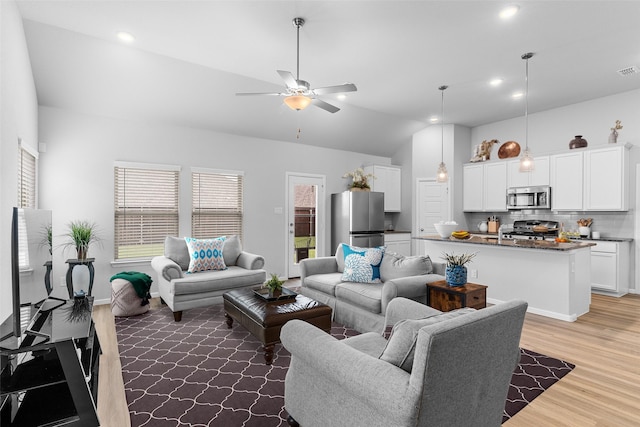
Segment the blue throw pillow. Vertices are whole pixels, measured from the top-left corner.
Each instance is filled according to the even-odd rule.
[[[348,245],[343,243],[342,246],[344,257],[344,269],[342,279],[344,281],[363,283],[380,283],[380,265],[383,258],[385,247],[381,246],[373,248],[362,248]]]
[[[223,246],[227,236],[211,239],[199,239],[184,237],[189,251],[190,261],[187,273],[195,273],[200,271],[215,270],[224,270],[227,268],[224,261],[223,250]]]

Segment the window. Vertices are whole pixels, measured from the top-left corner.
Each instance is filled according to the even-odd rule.
[[[243,173],[230,171],[200,170],[192,169],[192,236],[198,238],[212,238],[212,237],[237,235],[242,239],[243,205]]]
[[[18,207],[25,208],[36,208],[36,183],[37,161],[37,154],[32,152],[19,141],[18,158]]]
[[[119,162],[115,165],[114,174],[115,216],[114,239],[115,260],[139,259],[150,258],[157,255],[162,255],[164,251],[164,241],[166,236],[177,236],[179,228],[178,190],[179,186],[179,167],[173,166],[134,164],[130,163]]]

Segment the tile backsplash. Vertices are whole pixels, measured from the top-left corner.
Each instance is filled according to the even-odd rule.
[[[617,237],[634,238],[634,218],[633,211],[623,212],[555,212],[547,210],[530,211],[526,211],[491,213],[486,212],[480,213],[465,213],[465,217],[467,222],[467,228],[471,231],[478,231],[477,224],[495,214],[500,220],[501,224],[511,224],[517,220],[535,219],[546,220],[552,220],[564,223],[565,230],[577,230],[577,220],[581,218],[592,218],[593,222],[591,227],[592,231],[599,231],[602,237]]]

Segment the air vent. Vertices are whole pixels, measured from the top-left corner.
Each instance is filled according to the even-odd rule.
[[[618,70],[617,73],[622,76],[627,76],[640,73],[640,70],[636,65],[628,67]]]

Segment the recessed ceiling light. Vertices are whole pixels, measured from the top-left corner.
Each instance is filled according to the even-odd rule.
[[[517,5],[509,5],[501,10],[498,16],[502,19],[508,19],[514,16],[519,10],[519,6]]]
[[[432,116],[430,119],[431,124],[432,123],[435,123],[439,121],[439,118],[436,116]]]
[[[118,39],[126,43],[131,43],[135,41],[135,37],[130,33],[124,31],[120,31],[116,34],[118,38]]]
[[[501,78],[493,78],[489,83],[490,85],[495,87],[498,86],[503,83],[503,79]]]
[[[512,98],[515,99],[519,99],[523,97],[524,95],[524,93],[522,92],[516,92],[512,94]]]

